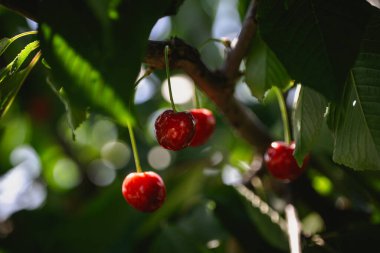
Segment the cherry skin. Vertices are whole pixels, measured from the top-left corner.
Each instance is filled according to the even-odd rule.
[[[122,193],[125,199],[131,206],[140,211],[145,212],[152,212],[156,210],[161,207],[165,200],[166,196],[166,192],[165,185],[162,179],[159,175],[151,171],[146,172],[134,172],[127,175],[124,180],[122,186]]]
[[[289,145],[284,142],[276,141],[271,143],[271,144],[264,156],[264,159],[266,166],[272,175],[276,178],[285,181],[292,181],[299,177],[303,172],[307,166],[309,160],[309,156],[306,156],[301,167],[299,167],[294,157],[293,158],[293,153],[295,149],[295,143],[293,142]]]
[[[188,146],[194,135],[195,131],[195,121],[192,115],[188,112],[175,112],[172,110],[166,110],[156,119],[155,124],[155,131],[157,140],[159,144],[163,147],[167,149],[176,151],[184,148]]]
[[[190,110],[190,112],[194,118],[195,120],[195,133],[193,138],[189,145],[195,147],[195,146],[199,146],[205,143],[209,138],[212,134],[215,128],[215,119],[212,112],[207,109],[201,108],[199,109],[194,109]]]

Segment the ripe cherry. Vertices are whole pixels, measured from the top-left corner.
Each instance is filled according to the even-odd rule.
[[[194,135],[195,131],[195,121],[192,115],[188,112],[175,112],[172,110],[166,110],[156,119],[155,124],[155,131],[157,140],[159,144],[163,147],[167,149],[176,151],[184,148],[188,146]]]
[[[211,135],[213,132],[215,128],[215,119],[212,112],[207,109],[201,108],[199,109],[194,109],[190,110],[190,112],[194,118],[195,120],[195,133],[193,138],[191,142],[190,141],[190,146],[199,146],[205,143]]]
[[[272,142],[270,146],[264,156],[264,160],[268,169],[273,176],[278,179],[286,181],[291,181],[295,179],[300,176],[307,166],[309,160],[309,156],[305,157],[302,167],[299,167],[294,157],[293,158],[293,153],[295,149],[295,144],[293,141],[289,146],[286,142],[275,141],[277,142]]]
[[[164,183],[162,179],[159,175],[151,171],[146,172],[134,172],[127,175],[124,180],[122,186],[122,193],[126,201],[134,208],[143,212],[152,212],[156,210],[161,207],[165,199],[166,195],[166,191]]]

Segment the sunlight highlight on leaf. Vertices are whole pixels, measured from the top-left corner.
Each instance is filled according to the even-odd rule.
[[[319,136],[320,131],[324,122],[324,116],[327,106],[327,102],[325,98],[317,92],[307,87],[302,86],[298,84],[295,99],[293,118],[293,135],[295,140],[296,146],[294,156],[297,161],[298,165],[301,166],[303,162],[306,155],[310,152],[313,147],[315,142]]]
[[[99,72],[88,62],[74,51],[60,35],[52,35],[50,28],[46,25],[42,25],[41,30],[45,35],[47,39],[51,41],[52,47],[47,53],[53,62],[58,78],[63,81],[62,85],[68,97],[76,98],[80,94],[85,94],[80,101],[82,100],[82,105],[95,105],[99,109],[109,114],[117,120],[120,124],[125,125],[127,120],[132,120],[129,111],[115,92],[107,85]],[[80,123],[73,122],[72,124],[75,129]]]
[[[31,54],[39,47],[39,41],[35,41],[28,44],[16,57],[13,61],[0,71],[0,117],[2,117],[8,110],[25,80],[28,75],[38,61],[41,55],[39,51],[34,57],[33,57],[28,66],[21,70],[20,69]]]

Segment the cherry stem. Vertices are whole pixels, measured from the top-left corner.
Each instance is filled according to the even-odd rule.
[[[167,44],[165,47],[164,54],[165,58],[166,74],[168,82],[169,94],[171,105],[174,112],[177,112],[174,101],[172,91],[170,77],[170,72],[168,56],[169,52],[169,47]]]
[[[134,86],[137,87],[140,82],[145,78],[148,77],[152,72],[153,74],[153,69],[149,68],[148,68],[140,78],[135,82]]]
[[[132,149],[134,157],[136,169],[137,172],[139,173],[143,172],[140,163],[140,161],[137,149],[135,138],[133,130],[133,127],[130,120],[127,120],[127,125],[131,142]]]
[[[284,141],[288,144],[290,144],[291,140],[290,130],[288,120],[288,114],[287,112],[285,100],[283,95],[280,89],[279,88],[274,86],[273,89],[275,93],[276,94],[280,109],[283,123],[284,131]]]
[[[195,108],[199,109],[201,105],[199,97],[198,90],[195,84],[194,87],[194,100]]]

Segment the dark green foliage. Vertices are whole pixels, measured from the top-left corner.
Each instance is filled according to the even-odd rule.
[[[337,99],[359,51],[361,40],[370,17],[371,9],[370,5],[364,1],[351,0],[342,2],[338,0],[331,1],[315,0],[302,0],[288,1],[287,5],[282,1],[271,0],[260,3],[258,18],[260,25],[260,31],[264,40],[284,64],[291,77],[304,85],[314,89],[330,99]]]

